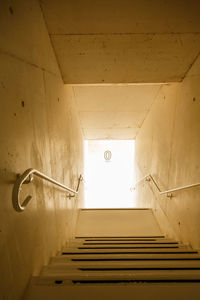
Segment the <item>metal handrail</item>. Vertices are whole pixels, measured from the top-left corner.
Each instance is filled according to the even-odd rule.
[[[155,180],[151,174],[149,174],[143,177],[138,181],[135,184],[134,188],[143,181],[152,181],[155,186],[157,189],[160,195],[166,194],[166,196],[170,198],[173,197],[172,191],[173,192],[174,192],[187,189],[195,187],[200,186],[200,183],[198,183],[187,185],[180,187],[175,188],[163,191],[162,192]]]
[[[18,175],[18,177],[14,185],[12,193],[12,199],[13,207],[14,207],[16,211],[21,212],[23,211],[30,201],[32,197],[31,195],[28,195],[25,199],[21,205],[19,199],[21,188],[22,190],[22,185],[25,184],[32,182],[33,178],[33,175],[37,176],[50,182],[60,187],[69,192],[75,194],[73,195],[69,194],[69,198],[73,197],[78,194],[80,183],[83,179],[82,175],[79,176],[76,190],[70,188],[63,184],[62,184],[46,175],[35,169],[31,168],[25,171],[22,175]]]

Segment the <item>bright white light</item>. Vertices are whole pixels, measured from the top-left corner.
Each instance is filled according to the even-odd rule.
[[[85,203],[84,208],[128,208],[135,207],[133,192],[129,189],[133,186],[134,170],[134,140],[103,140],[99,141],[89,140],[85,142]],[[113,153],[110,161],[106,161],[104,157],[104,151],[109,150]]]

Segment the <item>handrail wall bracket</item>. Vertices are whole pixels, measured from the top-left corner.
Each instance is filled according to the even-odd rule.
[[[134,187],[133,189],[135,190],[137,186],[138,185],[144,181],[150,182],[151,181],[153,183],[157,190],[160,195],[165,195],[169,198],[170,198],[174,197],[174,193],[178,191],[184,190],[200,186],[200,183],[197,183],[184,186],[167,190],[163,191],[160,188],[155,180],[151,174],[149,174],[143,177],[135,183]]]
[[[23,184],[28,184],[32,182],[34,177],[34,175],[52,183],[60,187],[70,193],[69,198],[75,197],[78,193],[80,182],[84,180],[83,179],[82,175],[79,176],[78,182],[76,190],[70,188],[63,184],[62,184],[46,175],[35,169],[31,168],[25,171],[22,175],[18,174],[17,175],[17,179],[14,185],[12,193],[12,201],[14,209],[18,212],[23,212],[26,207],[32,198],[32,196],[28,195],[22,203],[21,205],[19,200],[20,196],[20,192]],[[70,194],[72,193],[73,195]]]

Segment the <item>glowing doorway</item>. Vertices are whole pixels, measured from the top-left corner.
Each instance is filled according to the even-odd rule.
[[[133,186],[134,172],[134,140],[89,140],[85,142],[85,203],[84,208],[130,208],[135,207],[133,193],[130,188]]]

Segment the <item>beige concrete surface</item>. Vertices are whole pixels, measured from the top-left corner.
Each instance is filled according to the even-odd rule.
[[[128,270],[130,268],[134,268],[138,269],[143,268],[149,269],[154,268],[167,268],[172,269],[177,268],[181,269],[182,268],[189,269],[193,268],[196,269],[200,269],[200,261],[198,260],[184,261],[158,261],[160,260],[151,262],[153,261],[148,260],[144,261],[138,261],[140,262],[134,261],[113,261],[107,262],[97,261],[93,262],[91,261],[79,262],[75,261],[71,262],[64,262],[63,264],[55,263],[48,266],[43,269],[41,275],[57,274],[55,273],[64,275],[65,271],[67,273],[77,268],[90,269],[98,269],[103,271],[103,269],[112,269],[123,268]]]
[[[128,280],[137,281],[148,281],[154,280],[159,282],[159,280],[171,280],[175,282],[186,279],[195,282],[195,280],[200,281],[200,269],[192,270],[161,270],[135,270],[129,271],[131,270],[111,271],[94,271],[85,273],[84,271],[80,270],[79,271],[75,269],[71,270],[68,269],[68,271],[63,273],[59,271],[54,273],[55,272],[49,272],[47,276],[47,274],[38,276],[38,282],[35,284],[49,284],[47,285],[54,284],[55,280],[59,280],[62,276],[63,283],[71,285],[73,283],[69,281],[80,281],[84,280],[89,281],[102,280],[100,281],[119,280],[124,281]]]
[[[151,107],[151,106],[157,95],[162,85],[158,84],[138,85],[131,84],[119,85],[112,84],[110,85],[73,85],[72,87],[83,133],[86,139],[134,139]]]
[[[83,209],[79,211],[76,232],[76,237],[91,237],[106,236],[104,237],[113,236],[158,236],[162,234],[158,225],[151,210],[151,209],[144,210],[132,209]]]
[[[180,255],[180,253],[164,253],[166,254],[160,253],[152,254],[148,254],[142,253],[144,254],[126,254],[126,258],[136,260],[138,259],[139,261],[144,260],[150,259],[157,260],[166,260],[170,259],[175,260],[179,259]],[[51,263],[55,262],[64,263],[75,258],[73,253],[72,255],[70,255],[64,256],[66,255],[59,256],[52,258]],[[181,253],[181,258],[185,260],[196,259],[194,260],[199,260],[200,257],[199,254],[195,254],[191,252],[187,254],[185,254]],[[105,259],[105,255],[100,253],[98,254],[90,254],[89,257],[95,261],[98,259]],[[124,254],[119,253],[114,255],[114,259],[118,260],[124,258]],[[82,259],[82,260],[86,259],[85,255],[81,254],[76,254],[76,258],[78,259]],[[113,254],[106,254],[106,259],[113,259]]]
[[[93,140],[124,140],[135,139],[139,129],[137,128],[129,128],[125,127],[127,128],[84,128],[83,130],[83,134],[86,139]],[[109,112],[108,115],[110,118]],[[120,120],[117,121],[120,122]]]
[[[79,300],[83,299],[91,300],[95,299],[100,300],[104,299],[108,300],[114,298],[118,300],[125,299],[133,299],[134,294],[134,299],[138,300],[147,298],[151,300],[161,300],[159,299],[167,300],[171,299],[176,300],[190,299],[195,300],[200,291],[200,286],[198,283],[176,284],[148,284],[150,283],[144,285],[138,284],[127,285],[125,284],[121,286],[117,285],[103,286],[75,286],[50,286],[38,285],[33,287],[28,294],[26,299],[31,300],[35,300],[35,294],[38,300],[43,300],[48,293],[48,299],[51,300],[62,299],[66,299],[66,294],[71,295],[74,299]]]
[[[120,1],[121,0],[101,1],[67,1],[61,0],[57,1],[49,0],[44,0],[41,4],[47,26],[58,60],[63,78],[65,83],[104,83],[151,82],[168,82],[179,81],[183,78],[198,54],[200,43],[200,29],[199,12],[200,6],[199,1],[194,0],[190,1],[184,0],[164,1],[132,0]]]
[[[29,192],[33,197],[26,210],[22,213],[17,213],[12,206],[12,189],[17,173],[22,173],[28,168],[33,167],[63,183],[73,187],[77,184],[78,175],[82,172],[82,138],[74,107],[72,89],[64,87],[54,55],[38,2],[32,1],[1,1],[0,18],[0,91],[1,104],[0,117],[1,122],[0,131],[0,186],[0,286],[0,300],[21,299],[25,288],[32,275],[39,273],[42,266],[48,263],[49,258],[57,252],[71,237],[73,228],[73,215],[77,206],[78,198],[70,200],[66,197],[66,193],[39,179],[34,179],[33,183],[23,186],[21,201]]]
[[[11,1],[1,0],[0,19],[0,50],[4,53],[17,58],[22,61],[26,62],[36,67],[44,69],[54,74],[58,74],[58,66],[56,61],[54,52],[51,46],[49,38],[38,1],[36,0],[32,1],[14,0]]]
[[[138,179],[147,174],[151,173],[163,190],[200,182],[200,161],[199,157],[200,147],[200,89],[199,85],[200,75],[200,57],[198,59],[185,78],[182,83],[166,86],[162,88],[136,139],[136,149],[137,177]],[[164,196],[160,196],[150,182],[150,188],[145,182],[138,187],[138,204],[142,206],[152,207],[158,219],[163,232],[180,240],[185,244],[189,244],[196,248],[200,249],[200,236],[199,238],[200,222],[199,215],[200,213],[199,188],[192,189],[175,193],[171,199]]]
[[[200,46],[200,34],[134,34],[88,35],[50,35],[60,67],[63,79],[65,83],[81,84],[88,83],[129,83],[170,82],[181,81],[198,54]]]
[[[200,21],[196,10],[198,9],[198,1],[194,0],[178,0],[171,2],[165,1],[151,0],[151,6],[149,0],[127,0],[123,1],[119,0],[103,0],[100,2],[97,0],[86,0],[83,2],[80,0],[74,1],[57,0],[56,2],[53,0],[43,0],[41,2],[47,22],[48,29],[51,34],[58,34],[99,33],[103,32],[108,33],[118,32],[125,33],[132,31],[138,33],[144,32],[145,33],[182,33],[186,32],[191,33],[193,32],[198,33],[200,32]]]
[[[43,300],[48,293],[48,299],[51,300],[63,299],[66,299],[66,294],[72,296],[72,299],[80,300],[82,299],[86,300],[91,300],[95,299],[100,300],[104,299],[109,300],[113,298],[113,297],[118,300],[125,299],[133,299],[133,295],[136,300],[144,299],[157,300],[163,299],[164,300],[170,300],[168,299],[177,300],[190,299],[195,300],[200,291],[200,286],[198,283],[176,284],[151,284],[149,283],[144,285],[138,284],[126,284],[119,286],[120,285],[100,286],[96,285],[94,286],[90,285],[84,286],[76,285],[78,286],[68,286],[64,285],[60,286],[50,285],[41,285],[33,286],[30,290],[28,295],[26,299],[31,300],[35,300],[36,294],[38,300]]]

